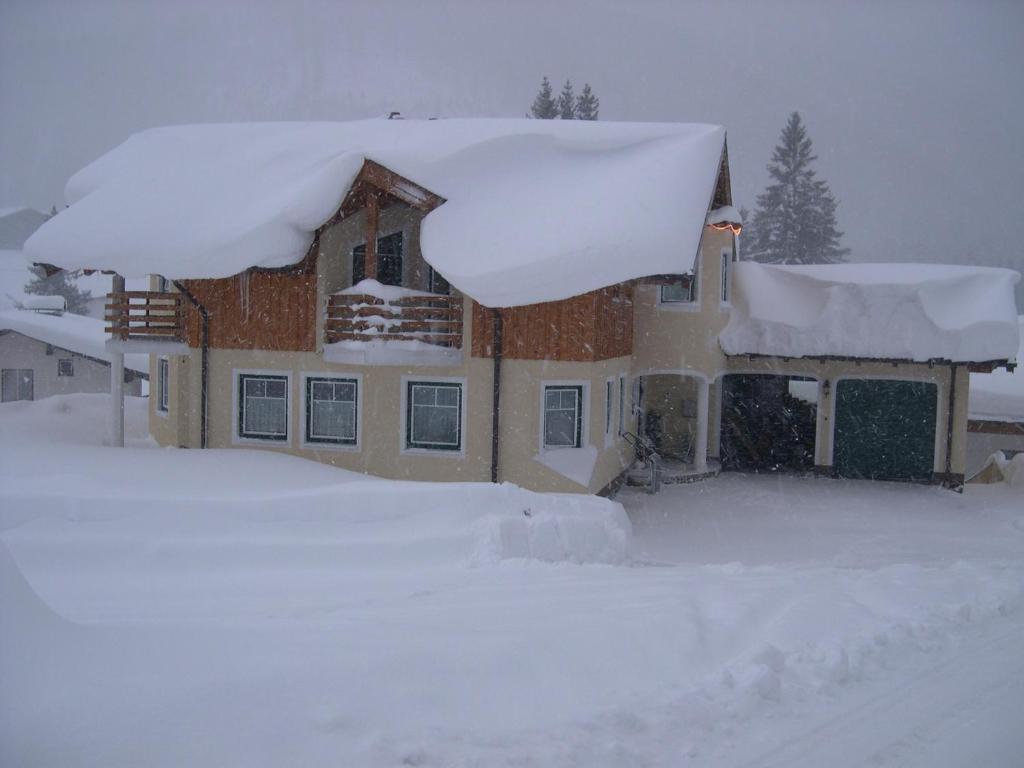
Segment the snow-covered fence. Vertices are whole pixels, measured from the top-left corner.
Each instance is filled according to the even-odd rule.
[[[325,343],[330,344],[341,341],[417,341],[444,347],[461,348],[463,333],[463,306],[461,297],[435,294],[418,294],[386,299],[368,294],[356,294],[342,293],[328,297],[325,321]]]
[[[108,294],[105,318],[110,325],[105,329],[113,338],[125,341],[132,340],[170,342],[185,342],[185,308],[182,295],[177,293],[146,291],[125,291]]]

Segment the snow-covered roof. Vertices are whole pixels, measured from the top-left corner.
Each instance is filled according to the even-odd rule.
[[[1014,372],[998,369],[990,373],[972,373],[970,377],[969,398],[969,418],[982,420],[1024,422],[1024,368],[1018,367]],[[1024,316],[1019,316],[1019,325],[1021,342],[1016,357],[1018,363],[1024,364]]]
[[[93,318],[67,313],[58,316],[27,310],[14,310],[0,311],[0,330],[10,330],[45,343],[110,363],[111,357],[105,346],[107,338],[104,321]],[[125,367],[141,373],[149,373],[149,355],[133,353],[124,355]]]
[[[70,207],[49,221],[25,244],[28,258],[66,268],[104,268],[132,278],[157,273],[173,279],[226,277],[253,267],[279,267],[298,262],[306,254],[315,230],[336,212],[366,158],[371,159],[448,200],[423,222],[421,244],[424,258],[458,288],[487,306],[507,306],[559,299],[643,275],[691,271],[724,148],[725,129],[714,125],[521,120],[373,120],[344,123],[221,124],[160,128],[139,133],[73,176],[65,190]]]
[[[67,301],[63,296],[55,295],[35,295],[26,297],[22,305],[24,309],[30,310],[56,312],[64,312],[67,307]]]
[[[737,209],[730,205],[717,208],[709,212],[706,221],[708,225],[724,224],[743,225],[742,217]]]
[[[735,266],[734,308],[728,324],[719,337],[724,352],[731,355],[754,354],[788,357],[836,356],[894,360],[974,362],[1015,359],[1019,340],[1014,288],[1021,275],[1006,269],[919,264],[852,264],[809,266],[778,266],[744,262]]]

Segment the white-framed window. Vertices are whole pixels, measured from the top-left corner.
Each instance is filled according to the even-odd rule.
[[[304,378],[304,444],[314,447],[325,446],[337,446],[356,447],[359,441],[359,377],[306,374]]]
[[[236,437],[241,440],[288,442],[290,417],[289,406],[290,374],[237,371],[236,404]]]
[[[614,387],[614,378],[608,378],[605,383],[605,438],[611,436],[613,425],[613,409]]]
[[[157,410],[162,413],[167,413],[169,409],[169,360],[165,357],[160,357],[157,362]]]
[[[74,377],[74,362],[72,358],[60,358],[58,361],[58,377]]]
[[[625,407],[626,397],[627,379],[626,375],[620,374],[619,378],[618,401],[618,431],[620,435],[624,434],[627,430],[625,424]]]
[[[659,287],[659,304],[672,305],[689,309],[696,309],[699,305],[699,268],[700,254],[694,259],[693,273],[689,275],[678,275],[674,281]]]
[[[723,250],[721,254],[721,284],[720,301],[722,305],[729,305],[731,300],[731,266],[732,254],[730,250]]]
[[[542,445],[543,449],[561,448],[578,448],[584,444],[584,388],[582,384],[569,383],[544,384],[543,393]]]
[[[427,379],[403,379],[404,392],[403,437],[405,451],[434,451],[454,453],[461,453],[463,449],[464,421],[464,380]]]
[[[0,374],[0,401],[5,402],[27,400],[34,400],[34,369],[1,369]]]

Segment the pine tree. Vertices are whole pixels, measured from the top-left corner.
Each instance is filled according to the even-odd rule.
[[[571,120],[576,118],[576,101],[573,88],[571,81],[567,79],[563,87],[557,102],[558,113],[561,120]]]
[[[812,153],[812,143],[798,113],[793,112],[781,134],[780,142],[776,147],[767,168],[773,181],[757,199],[757,207],[752,219],[751,236],[744,238],[746,258],[769,263],[795,264],[832,263],[843,261],[850,249],[840,247],[842,233],[838,228],[836,218],[837,203],[826,182],[817,178],[811,165],[818,157]]]
[[[80,290],[74,280],[75,275],[62,270],[48,277],[42,267],[34,266],[29,269],[35,277],[23,287],[27,293],[50,296],[57,295],[65,298],[68,312],[75,314],[86,314],[88,301],[92,298],[91,292]]]
[[[539,119],[553,119],[558,116],[558,108],[552,94],[552,89],[548,79],[545,75],[542,80],[541,88],[534,100],[530,110],[532,117]]]
[[[583,120],[598,120],[599,100],[593,93],[589,84],[585,84],[582,91],[577,98],[575,109],[576,119]]]

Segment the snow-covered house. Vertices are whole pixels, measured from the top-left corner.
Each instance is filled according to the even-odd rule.
[[[2,387],[1,402],[42,399],[57,394],[110,392],[110,376],[111,354],[106,348],[107,335],[103,321],[63,312],[64,300],[60,297],[36,296],[26,300],[24,308],[0,311],[0,375]],[[125,356],[124,386],[127,394],[142,395],[142,382],[148,377],[149,360],[147,355],[137,353]]]
[[[150,292],[115,290],[110,299],[111,350],[152,354],[152,434],[165,445],[267,447],[386,477],[436,480],[511,481],[532,489],[600,492],[631,476],[687,481],[725,469],[794,468],[850,476],[961,483],[963,477],[969,373],[1007,365],[1017,351],[1012,271],[915,265],[788,269],[738,262],[739,218],[732,206],[725,130],[719,126],[510,120],[374,120],[350,123],[177,126],[140,133],[75,175],[66,187],[70,207],[41,228],[25,247],[31,260],[69,269],[98,267],[128,278],[151,275]]]

